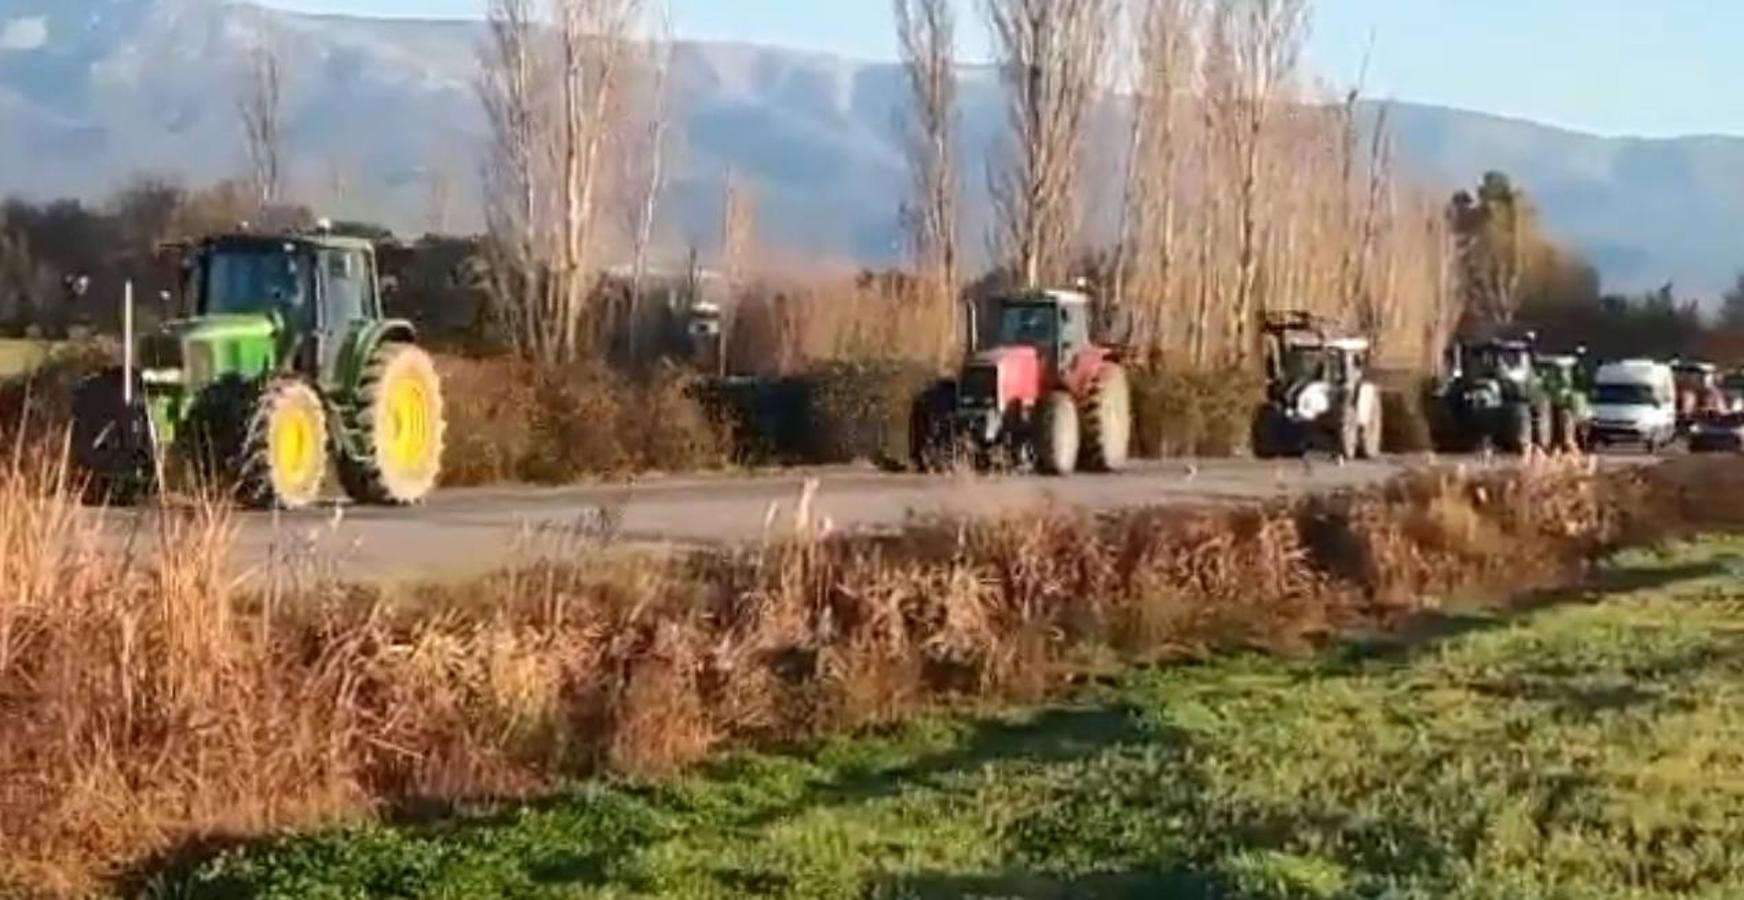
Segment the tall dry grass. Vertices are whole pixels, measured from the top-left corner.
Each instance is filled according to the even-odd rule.
[[[0,880],[35,890],[74,891],[149,856],[217,838],[254,835],[395,808],[527,795],[593,771],[664,773],[734,743],[785,741],[894,719],[927,707],[1043,697],[1099,666],[1192,659],[1235,648],[1296,653],[1352,629],[1392,628],[1455,594],[1512,597],[1531,587],[1565,583],[1605,550],[1698,527],[1736,527],[1744,481],[1732,468],[1687,461],[1660,471],[1597,472],[1574,462],[1481,476],[1441,471],[1366,493],[1246,509],[1153,509],[1096,517],[1061,509],[1010,520],[924,523],[885,537],[827,536],[801,505],[795,528],[743,552],[653,557],[609,544],[607,529],[565,540],[562,553],[473,582],[390,595],[282,577],[275,593],[243,592],[226,557],[234,524],[212,508],[161,513],[129,554],[74,505],[60,473],[15,455],[0,477]]]

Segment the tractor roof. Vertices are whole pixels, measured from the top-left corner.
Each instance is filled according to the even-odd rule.
[[[1287,338],[1284,343],[1291,348],[1326,349],[1355,353],[1367,352],[1372,344],[1368,339],[1355,337],[1333,338],[1324,338],[1311,334],[1297,334]]]
[[[1063,305],[1088,305],[1091,301],[1087,294],[1072,290],[1033,290],[1031,291],[1014,293],[1000,298],[1002,302],[1013,303],[1034,303],[1038,304],[1051,303]]]
[[[264,248],[291,244],[317,248],[368,251],[374,248],[374,242],[364,238],[316,233],[229,233],[209,236],[199,243],[206,246],[233,248]]]
[[[1526,340],[1494,338],[1469,342],[1465,344],[1467,349],[1476,350],[1491,350],[1526,351],[1532,349],[1532,344]]]

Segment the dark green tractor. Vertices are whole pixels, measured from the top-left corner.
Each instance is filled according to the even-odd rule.
[[[432,492],[440,473],[445,427],[441,380],[410,323],[384,317],[375,255],[370,242],[320,233],[220,236],[176,249],[183,315],[135,341],[128,339],[124,366],[91,377],[75,392],[72,455],[94,502],[133,503],[161,487],[165,471],[193,470],[209,481],[233,486],[238,499],[251,506],[297,509],[321,500],[331,470],[349,496],[359,502],[399,506],[417,502]]]
[[[1583,451],[1591,446],[1592,408],[1588,396],[1590,378],[1582,355],[1539,354],[1535,358],[1535,365],[1542,390],[1550,405],[1551,413],[1550,439],[1547,448],[1565,452]]]
[[[1455,348],[1451,376],[1443,385],[1439,397],[1444,409],[1445,432],[1440,443],[1445,451],[1462,452],[1494,448],[1513,453],[1524,453],[1536,448],[1549,448],[1553,438],[1553,407],[1536,366],[1531,340],[1494,339],[1460,344]]]

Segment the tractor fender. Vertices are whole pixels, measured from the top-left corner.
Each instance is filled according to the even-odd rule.
[[[361,441],[351,424],[352,417],[348,414],[356,403],[358,386],[369,360],[383,344],[392,342],[417,343],[417,329],[408,321],[397,319],[385,319],[362,323],[347,337],[328,391],[322,392],[329,408],[330,420],[336,425],[331,430],[332,439],[340,452],[354,457],[362,453]]]
[[[1077,398],[1085,397],[1108,369],[1118,364],[1118,358],[1107,347],[1093,346],[1082,350],[1074,356],[1069,365],[1061,374],[1063,389]]]
[[[369,359],[383,343],[392,342],[417,343],[417,335],[415,327],[405,320],[387,319],[362,324],[346,338],[346,346],[339,359],[338,371],[334,373],[334,392],[341,398],[349,401],[351,393],[355,390]]]

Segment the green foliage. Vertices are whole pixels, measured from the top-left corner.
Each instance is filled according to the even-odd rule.
[[[1136,451],[1144,457],[1232,456],[1246,451],[1254,412],[1265,396],[1263,381],[1257,374],[1244,371],[1171,369],[1140,371],[1133,376]]]
[[[146,893],[161,897],[734,896],[1137,896],[1262,898],[1725,897],[1744,893],[1744,709],[1733,700],[1744,666],[1739,573],[1744,544],[1733,539],[1686,547],[1675,554],[1634,554],[1602,572],[1597,593],[1515,620],[1470,610],[1426,623],[1411,643],[1357,646],[1317,660],[1241,659],[1130,675],[1070,705],[987,719],[934,719],[867,736],[826,741],[797,756],[740,755],[667,783],[594,782],[546,805],[425,826],[366,826],[232,852],[162,880]]]

